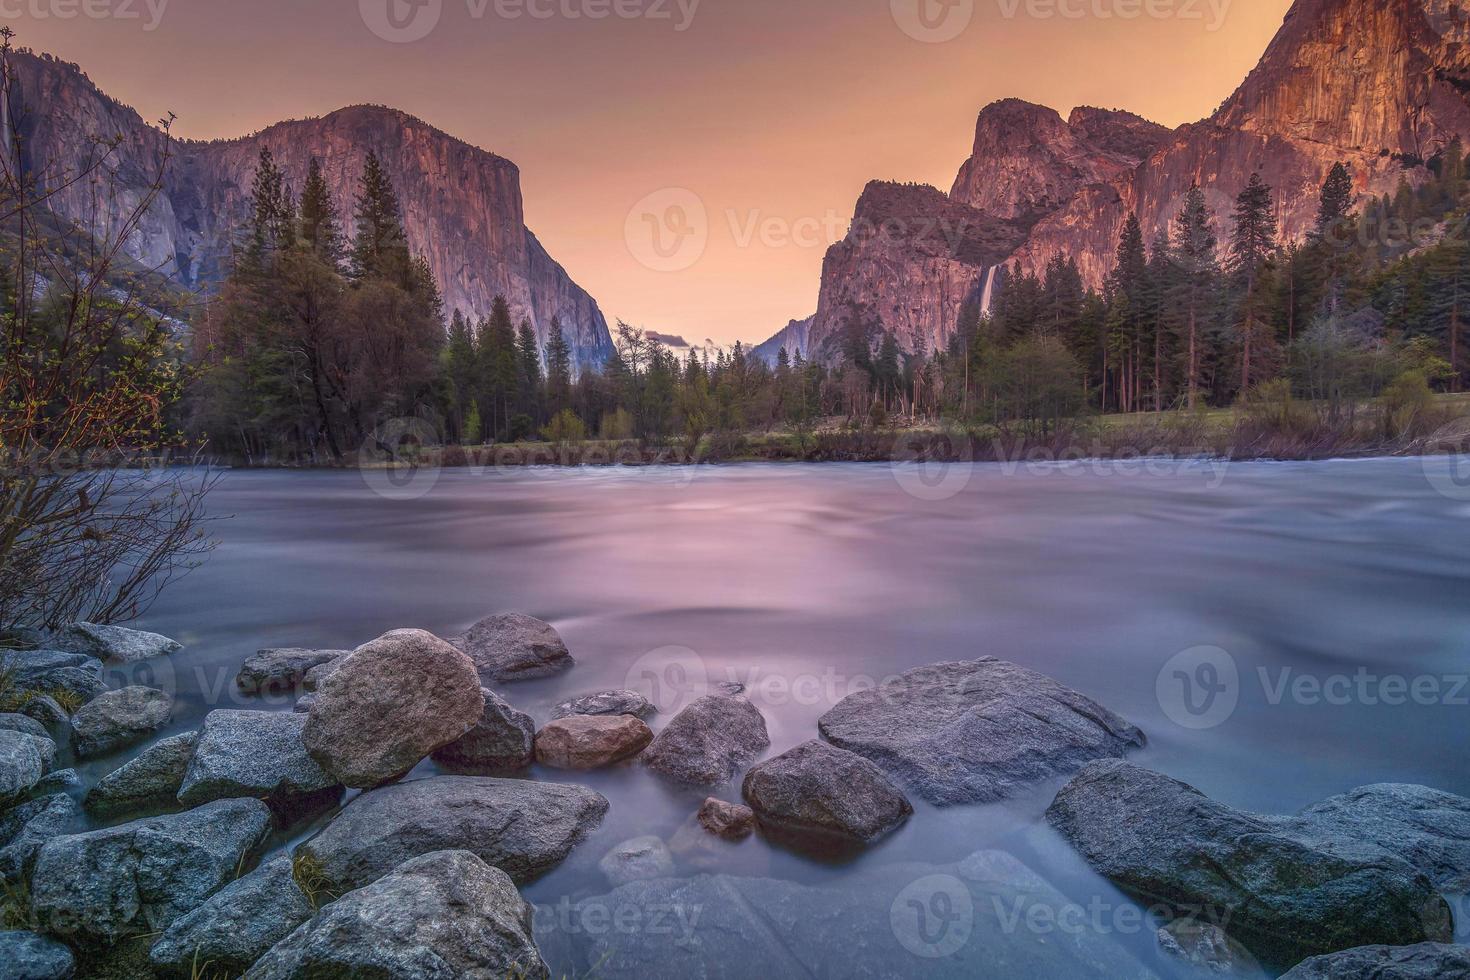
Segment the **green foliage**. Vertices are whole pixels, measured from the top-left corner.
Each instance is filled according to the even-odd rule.
[[[542,437],[548,441],[561,445],[583,442],[586,437],[586,428],[584,422],[568,409],[557,414],[542,430]]]

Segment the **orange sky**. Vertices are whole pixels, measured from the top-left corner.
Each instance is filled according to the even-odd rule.
[[[1279,26],[1290,0],[392,0],[410,30],[438,12],[436,26],[421,40],[391,44],[369,30],[368,20],[382,25],[385,0],[0,0],[0,19],[19,31],[19,43],[80,63],[99,86],[152,120],[170,109],[178,114],[177,134],[191,139],[236,136],[284,118],[320,114],[353,102],[388,103],[520,164],[528,224],[610,317],[698,341],[762,341],[788,320],[814,311],[824,246],[842,234],[862,186],[872,178],[923,181],[948,189],[968,152],[978,109],[1010,95],[1068,110],[1078,103],[1125,108],[1172,126],[1208,115],[1245,76]],[[669,187],[691,190],[708,214],[707,246],[694,264],[670,272],[649,268],[626,242],[629,213],[638,202]],[[951,41],[916,41],[899,23],[922,35],[926,22]],[[919,3],[928,5],[929,21],[914,17]]]

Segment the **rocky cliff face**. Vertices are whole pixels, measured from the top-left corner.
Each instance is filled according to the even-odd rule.
[[[341,110],[322,118],[281,123],[241,140],[175,143],[164,176],[164,191],[127,249],[139,261],[168,272],[189,288],[209,292],[227,273],[231,242],[247,216],[251,183],[261,147],[268,147],[299,192],[312,156],[320,161],[341,215],[348,221],[366,153],[378,154],[399,195],[410,249],[428,260],[449,308],[475,318],[488,315],[494,295],[505,295],[516,318],[530,318],[544,344],[553,317],[559,316],[579,365],[600,364],[612,347],[607,324],[597,305],[548,254],[524,224],[518,168],[511,162],[451,137],[413,117],[382,107],[360,106]],[[63,216],[104,233],[144,194],[161,161],[166,140],[157,128],[146,125],[136,112],[106,97],[75,67],[48,57],[16,55],[24,162],[32,173],[56,173],[88,157],[96,138],[122,138],[109,163],[116,174],[116,192],[99,196],[90,184],[74,184],[52,202]]]
[[[794,360],[799,352],[805,359],[809,350],[809,341],[810,329],[815,316],[799,320],[793,320],[769,340],[751,349],[751,356],[763,361],[768,365],[773,367],[778,363],[780,351],[784,348],[790,359]]]
[[[1112,268],[1118,238],[1129,211],[1137,211],[1150,238],[1165,232],[1193,183],[1202,185],[1226,235],[1235,197],[1256,171],[1276,190],[1283,234],[1299,239],[1313,224],[1321,183],[1334,162],[1346,161],[1362,194],[1392,193],[1401,179],[1422,180],[1426,163],[1457,135],[1470,138],[1470,0],[1298,0],[1258,66],[1213,116],[1171,132],[1129,113],[1079,108],[1066,120],[1050,109],[1014,100],[993,104],[979,115],[973,156],[962,166],[948,201],[971,208],[974,220],[989,224],[981,236],[996,244],[1018,236],[1001,260],[1039,273],[1055,255],[1076,257],[1086,282],[1098,288]],[[834,245],[823,270],[823,307],[812,328],[813,344],[840,329],[835,317],[842,305],[868,305],[907,349],[948,341],[964,301],[978,298],[976,272],[955,259],[937,263],[931,249],[889,241],[878,248]],[[940,192],[928,189],[926,209],[943,211]]]

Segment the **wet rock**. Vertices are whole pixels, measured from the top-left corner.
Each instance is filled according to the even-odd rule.
[[[436,761],[475,774],[514,773],[529,767],[534,759],[535,722],[530,716],[517,710],[489,689],[481,689],[484,705],[478,724],[460,739],[436,751],[433,756]]]
[[[873,760],[910,792],[936,805],[991,802],[1009,797],[1039,781],[1073,773],[1093,760],[1118,757],[1145,743],[1141,731],[1080,694],[1036,672],[989,657],[976,661],[938,664],[914,669],[876,689],[849,695],[819,720],[819,730],[828,742]]]
[[[34,695],[52,697],[60,693],[70,700],[86,703],[107,690],[102,677],[102,663],[85,654],[48,650],[22,652],[10,652],[0,656],[12,673],[12,683],[17,691]],[[60,713],[63,720],[67,717],[64,711]],[[24,714],[36,717],[23,709]]]
[[[1445,944],[1423,943],[1406,947],[1377,946],[1358,948],[1308,959],[1283,976],[1280,980],[1470,980],[1470,948]]]
[[[813,845],[820,845],[822,837],[836,837],[868,845],[893,831],[913,813],[908,801],[875,764],[858,755],[819,741],[811,741],[751,769],[743,783],[743,796],[755,812],[763,826],[784,832],[785,837],[814,835]]]
[[[764,720],[759,711],[743,696],[710,695],[696,700],[677,715],[656,737],[643,756],[645,763],[661,774],[687,785],[712,786],[728,781],[739,768],[757,758],[770,744]]]
[[[470,656],[486,683],[506,683],[550,677],[572,668],[576,664],[557,631],[547,623],[526,615],[515,613],[491,616],[475,624],[464,634],[454,640],[454,644]]]
[[[474,665],[463,653],[429,633],[413,630],[394,631],[356,650],[319,688],[302,736],[310,756],[345,785],[355,788],[369,788],[402,777],[432,752],[459,739],[479,722],[485,705]]]
[[[32,718],[49,727],[60,727],[69,723],[71,717],[52,696],[37,695],[29,698],[19,709],[21,714]]]
[[[317,696],[312,693],[304,695],[297,700],[293,707],[293,713],[304,714],[309,713],[312,707],[316,702]]]
[[[609,803],[598,793],[576,786],[482,777],[445,776],[391,785],[364,794],[350,802],[328,826],[297,849],[298,859],[308,860],[330,893],[339,895],[377,880],[407,859],[444,849],[466,849],[509,874],[519,884],[527,883],[555,866],[601,822]]]
[[[308,670],[302,679],[302,689],[308,692],[314,692],[318,690],[322,682],[339,668],[346,658],[344,657],[325,662]]]
[[[38,795],[51,795],[70,791],[80,787],[82,783],[81,777],[75,769],[69,768],[48,773],[33,788],[32,793]]]
[[[562,702],[553,708],[551,716],[553,720],[582,715],[601,716],[631,715],[645,721],[656,713],[656,708],[648,699],[634,691],[608,691]]]
[[[68,980],[75,975],[74,957],[70,949],[54,940],[27,931],[2,931],[0,935],[0,976],[10,980]]]
[[[1266,980],[1267,975],[1248,951],[1228,936],[1219,925],[1194,919],[1176,919],[1157,931],[1156,938],[1161,952],[1189,969],[1206,974],[1248,980]]]
[[[0,731],[13,731],[32,735],[41,738],[50,739],[48,729],[38,721],[25,715],[13,713],[0,713]]]
[[[756,819],[754,811],[747,806],[731,803],[715,798],[708,798],[696,815],[701,826],[710,833],[725,840],[738,841],[748,836],[754,831]]]
[[[578,770],[592,770],[610,766],[638,755],[653,741],[653,734],[643,722],[630,715],[613,716],[574,716],[550,722],[537,733],[535,741],[536,759],[543,764],[561,769]]]
[[[301,736],[308,719],[305,715],[281,712],[216,710],[207,715],[178,793],[178,801],[187,808],[218,799],[252,797],[265,800],[279,813],[290,813],[309,800],[326,796],[341,798],[341,785],[309,756]]]
[[[505,978],[547,978],[549,974],[533,940],[531,911],[507,875],[467,851],[442,851],[412,859],[379,880],[332,902],[272,949],[244,975],[251,980],[272,980],[305,977],[392,977],[401,980],[436,980],[454,977]]]
[[[113,945],[126,935],[163,930],[232,880],[244,858],[262,842],[270,826],[270,810],[259,800],[221,800],[184,813],[145,819],[111,828],[52,839],[42,847],[32,875],[32,906],[43,931],[75,945],[92,947]]]
[[[177,797],[199,736],[196,731],[160,739],[124,765],[103,777],[84,798],[84,808],[102,818],[124,814],[148,814],[179,809]]]
[[[293,690],[301,684],[310,670],[349,655],[350,651],[283,648],[261,650],[247,658],[236,677],[236,683],[241,691],[248,694]]]
[[[668,839],[668,848],[678,867],[684,872],[734,873],[743,876],[759,877],[770,874],[772,849],[765,842],[748,835],[742,839],[718,837],[709,832],[701,823],[697,814],[691,814]]]
[[[654,836],[645,836],[623,842],[614,848],[600,860],[598,866],[611,886],[615,888],[630,882],[672,876],[674,872],[673,856],[662,839]]]
[[[134,686],[104,693],[81,708],[73,718],[73,747],[78,758],[89,758],[104,755],[138,742],[167,723],[171,715],[172,701],[168,694],[152,688]]]
[[[55,745],[49,738],[11,730],[0,730],[0,806],[30,791],[44,776],[55,756]]]
[[[81,810],[71,798],[64,794],[55,794],[22,803],[0,816],[0,875],[0,879],[13,888],[21,887],[31,871],[39,852],[47,841],[73,831],[82,819]]]
[[[197,908],[173,922],[152,947],[149,958],[160,971],[179,976],[189,976],[195,963],[208,963],[211,969],[238,976],[315,914],[315,910],[294,879],[291,856],[282,854],[217,892]]]
[[[87,655],[106,662],[130,664],[173,653],[182,649],[182,644],[159,634],[112,626],[81,622],[70,625],[52,636],[51,643],[63,651]]]
[[[1224,924],[1230,934],[1268,968],[1286,968],[1307,957],[1363,945],[1407,945],[1430,940],[1448,940],[1453,932],[1449,909],[1426,873],[1371,842],[1346,838],[1326,842],[1313,833],[1313,825],[1286,818],[1262,818],[1213,801],[1186,784],[1114,759],[1090,765],[1061,791],[1047,813],[1048,820],[1097,871],[1127,891],[1176,910],[1176,914]]]

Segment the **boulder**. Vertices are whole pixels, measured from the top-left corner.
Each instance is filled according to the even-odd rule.
[[[1157,930],[1156,939],[1161,953],[1182,965],[1185,969],[1196,973],[1239,980],[1266,980],[1267,975],[1248,951],[1230,937],[1219,925],[1190,918],[1180,918]]]
[[[914,811],[906,798],[872,761],[820,741],[810,741],[780,756],[757,765],[746,775],[741,792],[764,828],[794,844],[819,848],[826,844],[871,844],[900,826]]]
[[[55,745],[49,738],[11,730],[0,730],[0,807],[30,791],[46,773],[55,757]]]
[[[445,776],[391,785],[368,792],[351,801],[326,828],[296,849],[298,864],[311,870],[329,893],[338,895],[373,882],[407,859],[441,850],[466,848],[522,885],[554,867],[599,824],[609,805],[601,795],[577,786],[483,777]]]
[[[575,663],[557,631],[547,623],[523,614],[502,614],[481,620],[452,642],[471,657],[485,683],[506,683],[551,677],[573,667]]]
[[[698,812],[697,817],[699,824],[711,834],[724,840],[737,841],[749,836],[755,829],[756,819],[754,811],[747,806],[731,803],[713,797],[706,800]]]
[[[44,695],[34,695],[27,698],[19,710],[23,715],[30,717],[46,726],[58,728],[69,724],[71,716],[54,697]]]
[[[598,866],[612,887],[619,887],[630,882],[671,876],[675,873],[673,857],[663,839],[655,836],[645,836],[623,842],[615,847],[599,861]]]
[[[13,888],[20,888],[29,875],[39,852],[47,841],[73,831],[82,818],[82,811],[69,796],[59,793],[22,803],[0,816],[0,865],[0,880]]]
[[[772,849],[764,842],[748,835],[744,838],[720,837],[709,832],[700,821],[697,813],[693,813],[668,837],[668,848],[678,867],[686,872],[730,873],[754,877],[770,875]]]
[[[1283,976],[1280,980],[1470,980],[1470,948],[1447,944],[1423,943],[1404,947],[1382,946],[1362,947],[1308,959]]]
[[[179,809],[178,794],[199,736],[196,731],[158,740],[136,757],[102,778],[86,795],[82,804],[87,810],[101,817],[110,817],[125,814],[149,814]]]
[[[244,975],[251,980],[281,980],[304,977],[391,977],[397,980],[438,980],[456,977],[495,979],[512,977],[542,980],[550,976],[533,940],[531,908],[518,894],[509,876],[463,850],[431,853],[409,861],[379,880],[331,903],[271,949]]]
[[[433,759],[451,767],[474,774],[488,774],[515,772],[530,767],[534,757],[535,723],[530,716],[517,710],[489,689],[481,689],[484,705],[479,722],[460,739],[434,752]]]
[[[687,785],[712,786],[728,781],[740,767],[757,758],[770,744],[764,719],[756,708],[743,696],[709,695],[696,700],[678,714],[655,738],[643,756],[645,763],[660,774]]]
[[[261,650],[246,659],[236,677],[236,684],[242,692],[250,694],[293,690],[302,684],[308,672],[312,669],[349,655],[350,651],[284,648]]]
[[[231,710],[215,710],[206,717],[183,780],[178,791],[178,802],[189,808],[217,799],[253,797],[265,800],[278,813],[293,813],[304,804],[328,799],[333,804],[341,797],[342,786],[309,755],[301,738],[308,716],[292,713]]]
[[[877,688],[847,696],[819,720],[819,731],[828,742],[873,760],[910,792],[936,805],[994,802],[1011,796],[1038,782],[1070,774],[1096,759],[1120,757],[1146,740],[1138,729],[1080,694],[1036,672],[992,658],[975,661],[937,664],[909,671]]]
[[[538,761],[554,768],[574,770],[592,770],[607,767],[634,757],[644,750],[653,740],[653,734],[642,721],[630,715],[608,716],[571,716],[550,722],[536,734],[535,753]]]
[[[551,716],[553,720],[582,715],[598,716],[609,715],[631,715],[645,721],[656,713],[656,708],[645,696],[633,691],[611,691],[590,695],[559,703],[553,708]]]
[[[75,975],[75,961],[71,950],[60,942],[26,931],[0,931],[0,976],[10,980],[68,980]]]
[[[104,693],[79,709],[72,719],[74,751],[79,758],[89,758],[104,755],[138,742],[166,724],[171,716],[172,700],[168,694],[152,688],[134,686]]]
[[[323,663],[308,670],[302,679],[302,688],[308,692],[314,692],[319,689],[322,682],[342,665],[346,658],[342,657]]]
[[[1184,783],[1115,759],[1091,764],[1062,789],[1047,813],[1048,820],[1097,871],[1126,891],[1183,915],[1220,924],[1267,968],[1286,969],[1305,958],[1362,945],[1404,945],[1452,938],[1451,912],[1430,878],[1412,864],[1368,841],[1345,838],[1324,842],[1309,825],[1279,818],[1262,818],[1211,800]]]
[[[234,878],[242,862],[263,840],[271,825],[270,810],[259,800],[224,800],[183,813],[145,819],[102,830],[55,838],[43,845],[32,874],[32,908],[43,931],[79,947],[111,946],[127,935],[164,930]]]
[[[47,650],[24,651],[3,654],[4,663],[11,672],[13,686],[17,692],[39,696],[63,695],[67,700],[84,703],[103,693],[107,689],[102,677],[102,664],[97,660],[84,654]]]
[[[75,769],[68,768],[53,771],[44,776],[32,789],[32,793],[36,795],[49,795],[68,792],[79,788],[82,784],[82,779]]]
[[[152,946],[149,959],[164,974],[189,977],[196,963],[208,963],[211,970],[237,977],[316,913],[314,908],[295,881],[290,855],[279,855],[244,877],[234,880],[195,909],[175,921]]]
[[[12,731],[25,733],[41,738],[50,738],[48,730],[42,723],[25,715],[14,713],[0,713],[0,731]]]
[[[340,782],[352,788],[370,788],[401,777],[434,751],[459,739],[479,722],[485,706],[474,665],[463,653],[431,634],[413,629],[392,632],[354,651],[320,687],[301,736],[311,757]]]
[[[173,653],[182,649],[182,644],[159,634],[112,626],[79,622],[62,629],[51,638],[51,644],[64,651],[90,656],[102,661],[123,664],[131,664]]]

